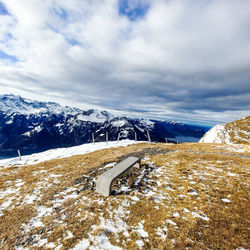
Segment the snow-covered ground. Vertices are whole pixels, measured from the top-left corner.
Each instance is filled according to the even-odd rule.
[[[114,148],[122,146],[126,146],[137,143],[141,143],[142,142],[137,142],[133,140],[122,140],[117,143],[116,141],[112,141],[107,143],[106,142],[90,143],[72,147],[64,148],[60,148],[48,150],[40,153],[31,154],[31,155],[22,156],[20,161],[18,157],[0,160],[0,166],[4,166],[5,167],[13,165],[30,165],[39,163],[45,161],[57,158],[61,158],[68,157],[75,155],[84,154],[103,149],[114,147]]]
[[[223,124],[219,125],[217,125],[213,127],[201,138],[199,142],[202,143],[224,143],[231,144],[230,140],[230,136],[229,135],[225,129],[225,125]]]
[[[213,127],[201,138],[199,142],[202,143],[213,143],[234,144],[249,144],[250,142],[250,117],[248,116],[232,122],[224,124],[219,124]]]

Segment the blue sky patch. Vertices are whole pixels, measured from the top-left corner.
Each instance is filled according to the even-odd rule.
[[[9,14],[4,4],[0,1],[0,15],[8,15]]]
[[[9,13],[6,8],[4,4],[0,1],[0,15],[9,15]]]
[[[14,56],[9,55],[4,52],[1,50],[0,51],[0,60],[3,60],[1,59],[6,60],[10,60],[12,62],[16,63],[18,61],[16,57]]]
[[[66,38],[67,42],[73,46],[80,45],[80,43],[74,39],[70,39]]]
[[[47,24],[47,27],[54,32],[60,34],[64,37],[68,44],[73,45],[71,46],[80,45],[80,43],[76,40],[72,38],[69,38],[57,28],[52,26],[53,25]]]
[[[148,3],[141,1],[137,2],[129,0],[119,0],[118,6],[119,8],[119,14],[122,15],[127,16],[131,21],[135,21],[135,20],[144,16],[145,16],[150,6]]]
[[[53,8],[53,10],[61,19],[66,20],[68,16],[67,12],[62,8]]]

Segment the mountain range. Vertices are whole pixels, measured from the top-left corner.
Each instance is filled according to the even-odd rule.
[[[101,111],[92,109],[85,111],[78,108],[70,107],[63,107],[57,103],[53,102],[44,102],[27,99],[9,93],[9,95],[0,95],[0,156],[2,157],[15,155],[18,148],[24,154],[42,151],[47,149],[73,146],[91,142],[93,134],[96,141],[104,141],[106,138],[106,133],[108,133],[108,139],[112,141],[117,140],[119,134],[121,139],[135,139],[135,132],[137,136],[137,140],[144,141],[148,140],[147,131],[149,132],[152,141],[159,142],[165,142],[165,137],[170,142],[197,142],[206,133],[206,128],[184,124],[174,121],[165,121],[120,117],[114,115],[106,111]]]

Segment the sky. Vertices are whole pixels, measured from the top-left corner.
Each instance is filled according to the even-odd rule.
[[[250,114],[250,0],[101,0],[0,0],[0,95],[13,93],[27,98],[45,101],[54,101],[64,105],[74,106],[84,109],[95,108],[110,111],[114,114],[165,120],[176,120],[192,124],[214,125],[218,123],[231,121]]]

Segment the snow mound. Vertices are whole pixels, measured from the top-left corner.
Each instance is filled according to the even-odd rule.
[[[250,142],[250,116],[237,120],[229,123],[217,125],[212,128],[201,138],[199,142],[202,143],[214,143],[235,144],[249,144]]]
[[[199,143],[224,143],[231,144],[229,135],[225,129],[225,125],[217,125],[213,127],[200,139]]]

